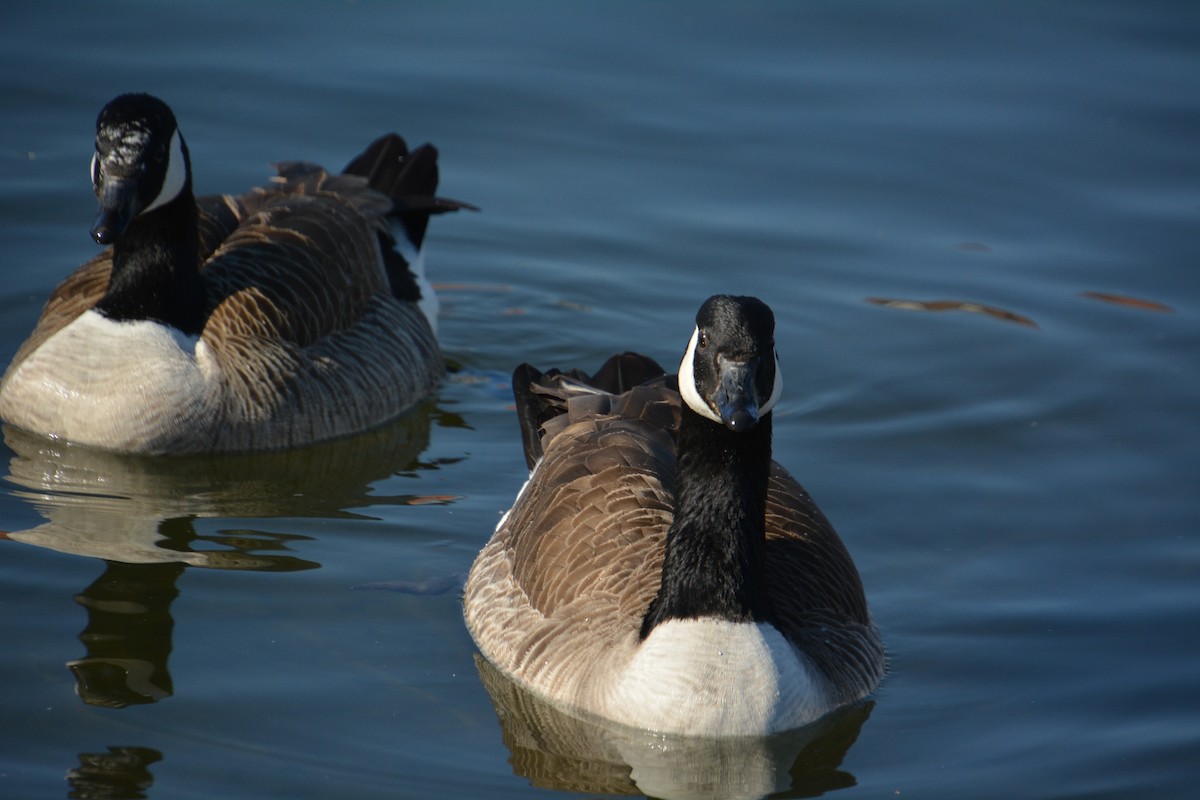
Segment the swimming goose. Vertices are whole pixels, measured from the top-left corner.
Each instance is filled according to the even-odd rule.
[[[392,133],[375,141],[338,176],[304,162],[281,163],[273,185],[238,196],[194,197],[188,148],[168,105],[146,94],[125,94],[107,104],[98,117],[92,180],[100,208],[91,236],[109,248],[72,273],[52,293],[35,328],[0,381],[0,419],[27,431],[113,451],[143,454],[266,450],[301,445],[366,430],[395,417],[438,385],[445,367],[435,337],[436,299],[424,279],[421,248],[429,215],[470,206],[436,197],[437,150],[426,144],[410,152],[402,138]]]
[[[773,312],[756,298],[716,296],[703,303],[678,373],[678,390],[664,376],[627,387],[662,369],[636,354],[616,357],[595,377],[518,367],[513,381],[531,475],[470,570],[464,596],[465,623],[483,655],[518,683],[563,707],[643,729],[715,738],[765,734],[802,726],[875,690],[885,672],[885,657],[855,566],[831,525],[802,487],[771,456],[772,412],[783,386],[775,351]]]

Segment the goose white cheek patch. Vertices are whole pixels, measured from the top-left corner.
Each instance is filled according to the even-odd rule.
[[[694,411],[704,417],[720,424],[724,424],[720,417],[701,397],[696,388],[696,383],[694,373],[694,353],[698,343],[699,331],[697,327],[694,331],[679,368],[679,389],[684,402]]]
[[[772,410],[777,403],[781,396],[783,383],[782,378],[782,374],[778,357],[777,351],[773,351],[773,355],[775,364],[774,378],[771,395],[767,400],[760,408],[760,416],[765,414]]]
[[[183,153],[180,135],[178,129],[173,134],[169,150],[167,171],[160,192],[155,198],[141,213],[146,213],[158,207],[175,199],[182,190],[186,182],[187,174],[186,160]]]

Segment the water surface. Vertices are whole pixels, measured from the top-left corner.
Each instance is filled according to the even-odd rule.
[[[189,140],[199,192],[238,191],[264,179],[272,161],[301,158],[339,166],[386,129],[440,147],[443,193],[484,208],[432,221],[427,261],[442,298],[441,341],[457,371],[435,398],[385,430],[297,453],[211,461],[116,459],[5,431],[0,516],[0,609],[7,646],[0,657],[0,794],[6,797],[294,798],[516,797],[641,794],[660,796],[1193,797],[1200,771],[1198,472],[1200,155],[1200,14],[1184,3],[661,4],[109,3],[9,3],[0,14],[0,357],[11,358],[55,283],[95,251],[86,233],[95,209],[86,178],[96,112],[117,92],[151,90],[171,103]],[[547,709],[479,670],[462,622],[457,583],[525,477],[506,377],[517,362],[594,368],[611,352],[637,348],[667,364],[678,360],[700,301],[716,291],[757,294],[774,306],[787,393],[777,413],[775,455],[812,491],[854,554],[891,655],[891,675],[871,701],[790,736],[712,748],[618,736]]]

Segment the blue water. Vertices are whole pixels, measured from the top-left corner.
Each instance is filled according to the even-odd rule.
[[[198,192],[239,191],[265,179],[272,161],[300,158],[338,166],[386,129],[440,147],[443,193],[484,209],[433,220],[427,253],[431,278],[442,285],[441,342],[457,370],[435,399],[395,425],[366,437],[279,457],[171,462],[105,458],[6,431],[0,512],[0,633],[0,796],[199,798],[552,797],[558,795],[744,796],[1193,798],[1200,782],[1200,360],[1200,194],[1200,12],[1187,3],[604,3],[409,4],[336,2],[5,3],[0,18],[0,360],[17,349],[54,284],[95,251],[87,232],[95,208],[87,180],[95,114],[115,93],[146,89],[170,101],[190,142]],[[716,291],[759,294],[775,308],[786,393],[776,418],[776,457],[807,485],[851,548],[890,651],[891,675],[870,703],[794,736],[695,754],[678,742],[620,742],[495,688],[499,717],[461,621],[457,583],[525,477],[506,377],[517,363],[594,367],[611,352],[637,348],[668,364],[678,359],[700,301]]]

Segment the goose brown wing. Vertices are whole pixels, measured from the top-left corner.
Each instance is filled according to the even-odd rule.
[[[844,698],[858,697],[870,691],[882,676],[885,661],[882,643],[870,619],[861,580],[853,561],[833,527],[802,486],[777,463],[772,463],[766,515],[768,588],[778,624],[785,637],[813,659]]]
[[[567,401],[563,427],[553,433],[541,463],[504,524],[516,582],[524,591],[531,606],[549,618],[570,605],[574,614],[608,614],[636,630],[645,609],[659,587],[664,539],[671,520],[675,469],[673,415],[661,413],[668,393],[661,385],[645,385],[620,396],[585,395]],[[647,419],[666,419],[669,425],[647,424]],[[606,401],[610,407],[596,412]]]
[[[205,332],[206,338],[219,339],[229,335],[255,335],[307,346],[332,333],[356,324],[373,295],[389,292],[375,240],[365,221],[348,207],[332,201],[319,202],[305,196],[279,200],[249,217],[218,249],[206,264],[205,275],[210,313]]]

